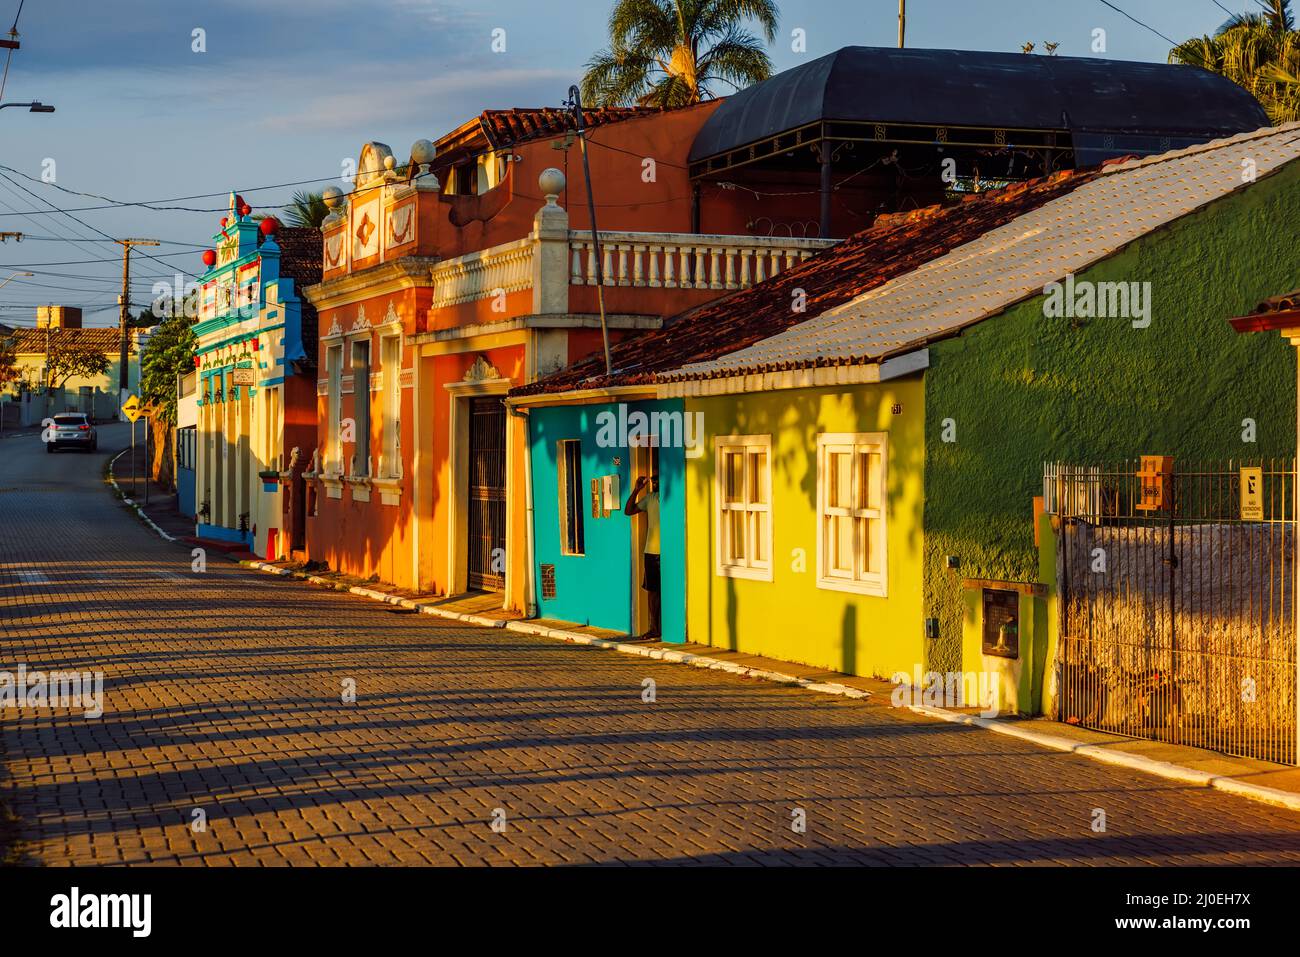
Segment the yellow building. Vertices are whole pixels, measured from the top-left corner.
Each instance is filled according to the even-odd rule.
[[[687,414],[701,417],[708,437],[698,457],[686,457],[687,633],[691,641],[857,674],[911,673],[918,654],[923,603],[921,535],[924,471],[924,391],[919,370],[899,378],[844,387],[763,391],[685,399]]]
[[[119,411],[120,334],[117,327],[83,327],[81,309],[61,306],[37,307],[37,327],[14,329],[16,378],[6,385],[7,401],[20,407],[20,413],[13,422],[6,416],[6,425],[31,425],[54,413],[67,411],[84,412],[101,421],[115,419]],[[103,354],[108,364],[103,372],[89,375],[50,373],[50,357],[66,351],[86,349]],[[131,329],[128,347],[128,381],[130,392],[138,392],[139,364],[136,358],[148,333]]]

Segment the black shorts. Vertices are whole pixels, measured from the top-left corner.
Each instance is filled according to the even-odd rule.
[[[652,592],[660,592],[660,555],[647,553],[643,555],[644,562],[643,589]]]

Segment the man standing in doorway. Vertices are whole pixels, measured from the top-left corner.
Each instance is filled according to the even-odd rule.
[[[644,637],[657,639],[660,635],[660,552],[658,475],[655,471],[648,480],[644,475],[638,477],[624,508],[625,515],[632,516],[638,513],[645,513],[647,521],[645,543],[643,551],[643,572],[642,587],[647,593],[650,615],[650,629]]]

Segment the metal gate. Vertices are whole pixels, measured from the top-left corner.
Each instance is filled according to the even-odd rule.
[[[1057,526],[1060,636],[1056,666],[1056,718],[1086,727],[1290,764],[1296,764],[1295,462],[1274,460],[1187,465],[1154,459],[1104,466],[1046,465],[1044,477],[1045,506]]]
[[[504,589],[505,503],[505,409],[501,397],[473,398],[470,402],[469,436],[468,529],[468,586],[472,589],[498,591]]]

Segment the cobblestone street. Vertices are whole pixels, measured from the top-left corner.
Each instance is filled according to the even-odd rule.
[[[1300,814],[1034,747],[1003,736],[723,674],[447,621],[245,571],[214,556],[203,574],[192,573],[189,547],[163,542],[116,503],[99,479],[104,455],[45,454],[37,436],[0,440],[0,670],[103,671],[104,715],[96,720],[70,710],[4,710],[0,795],[20,821],[22,852],[30,863],[321,864],[533,864],[683,862],[747,864],[1227,864],[1300,862]],[[127,439],[125,426],[104,426],[100,442],[108,455]],[[1091,830],[1095,808],[1105,810],[1106,832]],[[642,702],[644,679],[656,682],[656,701]],[[356,702],[343,703],[344,688],[355,681]]]

